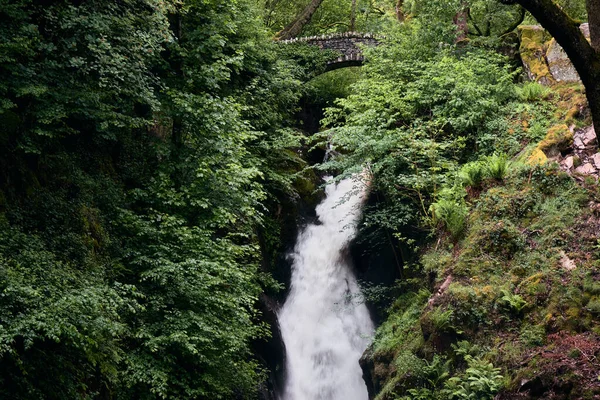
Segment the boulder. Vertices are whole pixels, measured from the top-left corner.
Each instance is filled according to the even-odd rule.
[[[566,53],[554,38],[549,43],[546,54],[546,58],[549,70],[552,76],[556,81],[575,82],[579,82],[580,80],[578,75],[575,69]],[[581,24],[580,29],[589,41],[589,24]]]
[[[575,169],[575,172],[584,175],[590,175],[596,173],[596,169],[594,167],[591,163],[586,163],[580,166]]]
[[[600,170],[600,153],[595,153],[597,154],[592,155],[589,160],[594,166],[595,168]]]
[[[547,61],[550,72],[555,80],[558,82],[562,81],[569,82],[578,82],[580,79],[574,67],[562,47],[553,39],[550,43],[546,56]]]
[[[574,157],[572,156],[568,156],[563,160],[562,165],[566,168],[564,169],[571,170],[574,166]]]
[[[549,85],[555,82],[549,70],[545,57],[547,44],[551,37],[541,26],[535,25],[518,26],[520,43],[519,50],[525,71],[527,72],[529,79],[536,81],[544,85]]]
[[[597,140],[595,131],[593,126],[590,126],[579,130],[574,133],[574,140],[573,145],[577,150],[581,150],[592,147],[597,145]]]
[[[520,41],[520,45],[519,49],[524,68],[531,80],[535,81],[548,86],[560,81],[569,82],[580,82],[579,77],[569,58],[566,53],[562,48],[541,26],[534,25],[532,26],[520,26],[518,29]],[[589,41],[589,24],[581,24],[580,29],[584,35]]]

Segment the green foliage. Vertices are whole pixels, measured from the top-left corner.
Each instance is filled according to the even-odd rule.
[[[527,82],[522,86],[517,88],[516,90],[521,99],[525,101],[535,101],[547,98],[553,91],[549,88],[544,86],[537,82]]]
[[[427,318],[431,323],[435,332],[444,333],[453,333],[451,332],[461,333],[459,329],[453,324],[454,320],[454,311],[451,307],[444,311],[440,306],[427,314]]]
[[[486,176],[486,169],[481,162],[476,161],[462,165],[459,171],[459,176],[461,180],[463,185],[468,187],[475,188],[479,188]]]
[[[258,235],[266,215],[297,196],[303,179],[310,181],[310,174],[299,174],[306,164],[296,153],[303,136],[291,128],[303,84],[325,58],[312,48],[293,58],[268,38],[251,2],[191,1],[52,2],[48,4],[24,1],[0,1],[0,243],[0,381],[0,397],[17,399],[252,398],[263,375],[251,351],[251,342],[268,334],[255,307],[263,285],[278,286],[260,273],[261,256]]]
[[[371,1],[361,0],[356,1],[354,28],[351,27],[352,0],[343,0],[334,2],[323,1],[303,30],[300,36],[308,36],[351,31],[364,32],[379,32],[381,28],[392,22],[393,4],[380,0]],[[273,34],[281,30],[296,18],[309,3],[309,1],[275,0],[262,0],[258,2],[263,10],[263,17],[265,24]]]
[[[483,161],[485,170],[488,177],[492,178],[490,179],[500,180],[504,179],[510,166],[508,158],[506,155],[501,155],[495,154],[490,156],[485,157]]]
[[[442,223],[447,231],[451,234],[453,238],[458,239],[465,229],[468,212],[468,207],[463,203],[445,199],[441,199],[431,205],[434,224],[438,221]]]
[[[416,225],[426,226],[432,219],[445,225],[454,237],[459,237],[464,229],[467,209],[462,200],[447,200],[434,199],[434,194],[451,181],[450,177],[458,162],[467,155],[466,146],[476,142],[484,134],[488,116],[500,112],[502,106],[514,96],[513,75],[503,58],[492,52],[469,46],[460,50],[452,46],[453,41],[449,36],[447,45],[440,47],[439,38],[433,42],[428,31],[431,27],[418,18],[390,31],[384,42],[376,48],[364,50],[369,61],[364,67],[363,76],[352,87],[353,93],[336,101],[336,105],[326,110],[324,122],[330,129],[322,133],[322,140],[330,141],[332,149],[343,155],[326,163],[322,168],[347,174],[367,168],[371,176],[371,188],[382,200],[374,209],[366,208],[363,228],[376,226],[385,228],[387,234],[413,240],[421,233],[411,228]]]
[[[520,332],[520,339],[530,347],[540,346],[544,344],[545,340],[546,334],[544,326],[537,325],[533,325],[525,324],[522,328]]]
[[[528,304],[520,295],[512,293],[506,290],[502,290],[502,295],[503,295],[500,299],[500,303],[507,309],[512,312],[518,315],[522,313]]]
[[[452,377],[447,381],[443,390],[448,399],[473,400],[492,400],[502,386],[503,377],[500,373],[500,369],[495,367],[490,363],[482,359],[466,355],[464,359],[468,362],[468,367],[463,375]]]

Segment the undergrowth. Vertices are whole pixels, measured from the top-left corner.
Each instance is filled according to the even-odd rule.
[[[594,271],[600,262],[594,231],[588,224],[592,216],[587,206],[588,201],[598,195],[595,187],[582,188],[570,177],[552,165],[534,166],[509,162],[505,156],[492,156],[464,165],[458,174],[458,182],[444,189],[432,207],[435,220],[445,234],[422,254],[420,266],[423,272],[436,277],[437,284],[427,287],[431,292],[451,275],[453,281],[444,291],[428,298],[425,291],[404,294],[396,303],[388,319],[379,330],[373,349],[375,359],[391,359],[403,366],[386,375],[377,399],[492,399],[499,394],[519,390],[522,378],[540,375],[551,377],[550,364],[538,355],[541,349],[554,345],[549,335],[558,331],[570,336],[585,331],[600,333],[600,325],[595,318],[600,312],[600,280]],[[572,257],[577,268],[568,270],[563,264],[565,257]],[[409,359],[413,359],[412,368],[406,366]],[[477,348],[472,354],[465,348]]]

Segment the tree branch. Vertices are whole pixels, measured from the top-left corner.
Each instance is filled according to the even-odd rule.
[[[480,29],[472,16],[470,8],[467,11],[467,15],[477,33],[476,37],[477,36],[483,36],[483,35]]]
[[[323,0],[312,0],[297,17],[280,32],[277,35],[277,39],[282,40],[290,39],[298,36],[301,32],[305,25],[309,23],[313,15],[319,7]]]
[[[518,19],[508,28],[499,36],[503,36],[513,31],[524,21],[526,14],[526,9],[521,6],[519,6],[520,10],[520,14]]]

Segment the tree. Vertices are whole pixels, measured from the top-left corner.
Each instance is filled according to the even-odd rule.
[[[586,6],[588,14],[588,18],[590,29],[590,35],[592,47],[597,51],[595,52],[600,52],[600,1],[596,0],[586,0]]]
[[[568,15],[555,3],[551,0],[501,0],[506,4],[518,3],[530,12],[537,20],[556,40],[564,49],[578,73],[585,88],[593,120],[595,131],[600,133],[600,0],[587,0],[587,5],[592,45],[588,42],[579,28],[579,24]]]
[[[313,15],[318,8],[321,4],[323,0],[311,0],[311,1],[298,16],[279,33],[278,36],[279,39],[284,40],[293,38],[299,35],[305,25],[309,23]]]

